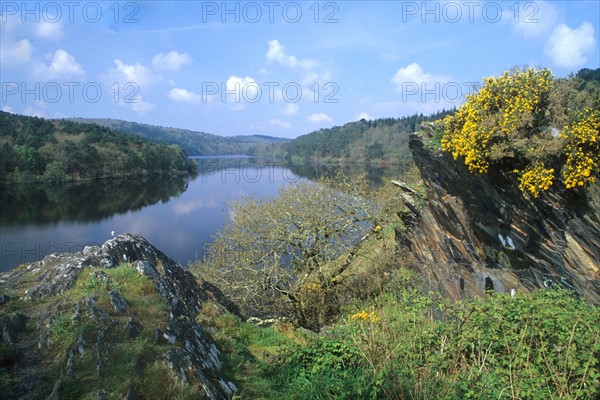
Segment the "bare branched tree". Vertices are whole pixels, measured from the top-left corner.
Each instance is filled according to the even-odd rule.
[[[266,316],[285,315],[293,318],[299,324],[311,329],[319,329],[335,309],[335,287],[344,283],[343,274],[350,265],[361,243],[378,229],[381,207],[368,197],[370,189],[364,179],[349,180],[338,177],[334,180],[314,182],[302,182],[281,188],[277,196],[265,200],[253,197],[249,197],[231,204],[232,221],[217,233],[212,244],[208,247],[205,260],[200,267],[202,275],[219,286],[236,302],[247,316]]]

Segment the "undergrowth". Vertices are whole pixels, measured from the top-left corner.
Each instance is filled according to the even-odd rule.
[[[430,294],[424,295],[412,288],[382,295],[375,299],[358,302],[346,311],[346,317],[336,325],[318,335],[296,330],[285,324],[278,324],[269,328],[260,328],[228,315],[216,319],[217,338],[227,359],[225,366],[232,379],[240,384],[239,398],[335,399],[597,399],[600,380],[598,356],[600,351],[600,311],[564,290],[550,290],[519,294],[514,297],[504,294],[491,294],[485,298],[450,304]]]

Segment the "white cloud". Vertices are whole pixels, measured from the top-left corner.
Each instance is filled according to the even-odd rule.
[[[360,112],[355,116],[355,120],[359,120],[363,119],[368,120],[373,120],[376,118],[365,112]]]
[[[281,110],[282,114],[289,116],[295,115],[298,113],[299,109],[298,105],[294,103],[288,103],[285,108]]]
[[[248,102],[252,103],[259,100],[259,92],[260,88],[257,82],[252,78],[247,76],[243,78],[236,76],[231,76],[226,82],[226,92],[227,90],[226,99],[227,101],[242,102]]]
[[[26,63],[30,60],[32,52],[32,46],[28,39],[23,39],[16,41],[4,40],[0,41],[0,43],[2,50],[0,53],[0,61],[3,64],[22,64]]]
[[[109,72],[112,77],[121,81],[130,82],[137,84],[139,86],[149,83],[151,80],[151,75],[150,70],[141,64],[137,63],[132,65],[125,64],[119,59],[114,59],[114,62],[117,67],[116,69],[111,69]]]
[[[17,65],[27,63],[31,58],[33,47],[30,41],[24,38],[20,38],[19,31],[23,25],[17,17],[8,15],[10,16],[2,16],[2,21],[0,24],[0,62],[4,65]]]
[[[6,105],[2,107],[2,111],[10,113],[14,113],[14,111],[12,107],[7,105]]]
[[[515,3],[513,6],[505,8],[502,16],[504,21],[513,24],[514,32],[526,38],[533,38],[542,36],[551,30],[556,24],[558,17],[558,13],[556,7],[547,1],[529,1],[531,2]]]
[[[321,71],[316,71],[321,63],[316,61],[307,59],[298,59],[296,56],[287,54],[285,47],[277,40],[275,39],[268,42],[269,48],[266,54],[267,61],[271,63],[277,63],[300,72],[304,75],[298,81],[307,86],[310,86],[317,82],[326,82],[332,79],[329,71],[321,69]]]
[[[39,73],[44,75],[45,78],[59,78],[78,77],[86,74],[82,67],[73,56],[63,49],[60,49],[47,57],[51,58],[49,66],[43,66],[39,72]]]
[[[218,201],[214,198],[209,198],[205,200],[196,198],[196,199],[184,201],[178,201],[173,204],[172,208],[175,215],[180,216],[184,216],[189,214],[198,210],[210,208],[215,208],[219,207]]]
[[[22,113],[24,115],[36,117],[46,117],[46,115],[44,111],[31,107],[27,107]]]
[[[58,22],[53,23],[45,21],[40,22],[35,24],[35,31],[38,37],[45,39],[58,40],[62,38],[64,34],[62,24]]]
[[[325,122],[333,122],[333,120],[331,117],[324,113],[317,113],[310,115],[308,118],[309,121],[314,123]]]
[[[192,64],[192,59],[188,53],[179,53],[176,51],[171,51],[167,54],[159,53],[154,56],[152,63],[155,68],[159,70],[163,70],[178,71],[183,65]]]
[[[413,63],[405,67],[399,69],[391,80],[392,83],[396,86],[397,90],[401,91],[405,88],[407,84],[415,84],[418,86],[425,86],[429,89],[428,85],[432,86],[437,83],[444,83],[450,81],[450,77],[442,75],[432,75],[425,72],[418,63]]]
[[[277,62],[283,65],[288,66],[294,68],[310,69],[317,65],[316,61],[308,60],[298,60],[296,56],[292,55],[287,55],[285,52],[285,47],[279,43],[277,39],[268,41],[269,49],[266,55],[267,61],[272,62]]]
[[[289,129],[291,126],[291,124],[287,122],[282,121],[275,119],[270,119],[270,124],[276,126],[278,126],[285,129]]]
[[[545,51],[552,59],[554,63],[561,67],[569,69],[578,67],[582,65],[587,61],[587,57],[593,54],[596,43],[594,27],[590,23],[586,21],[578,28],[572,29],[564,24],[559,24],[553,31],[545,46]]]
[[[154,104],[144,101],[142,97],[140,96],[136,96],[133,103],[127,103],[130,104],[133,111],[141,115],[145,114],[148,112],[152,111],[157,107]]]
[[[201,96],[185,89],[181,88],[174,88],[169,91],[169,98],[174,101],[180,102],[184,102],[197,103],[201,100]]]

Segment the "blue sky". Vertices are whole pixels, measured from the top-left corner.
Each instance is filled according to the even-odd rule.
[[[516,65],[549,67],[558,78],[583,68],[600,68],[600,1],[440,1],[436,2],[390,1],[258,1],[254,2],[190,1],[60,1],[40,2],[2,1],[1,6],[0,62],[1,82],[0,108],[9,112],[47,117],[89,117],[122,119],[151,124],[196,130],[222,135],[264,134],[289,138],[362,118],[400,117],[416,113],[430,113],[459,104],[482,77],[500,74]]]

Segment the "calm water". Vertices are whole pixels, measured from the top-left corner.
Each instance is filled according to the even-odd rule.
[[[117,234],[126,232],[140,234],[169,256],[184,265],[189,261],[202,257],[204,245],[211,240],[211,235],[229,219],[227,202],[247,195],[270,196],[276,195],[279,187],[301,179],[288,169],[264,160],[211,158],[196,160],[199,164],[199,176],[189,179],[179,178],[128,181],[111,180],[82,184],[55,187],[27,186],[9,188],[0,194],[0,237],[1,247],[0,270],[6,271],[20,264],[38,260],[51,253],[80,251],[87,245],[99,245],[111,238],[111,230]]]
[[[0,195],[0,271],[5,271],[24,263],[36,261],[51,253],[81,251],[86,245],[100,245],[111,238],[111,232],[140,234],[166,254],[184,266],[190,261],[202,258],[204,246],[209,243],[213,234],[229,220],[227,202],[250,195],[266,197],[276,195],[280,186],[332,172],[331,170],[305,167],[288,168],[271,161],[248,158],[210,158],[197,158],[199,173],[196,177],[130,181],[114,180],[51,187],[37,186],[22,186],[3,189]],[[385,174],[383,170],[370,170],[369,177],[375,181]]]

